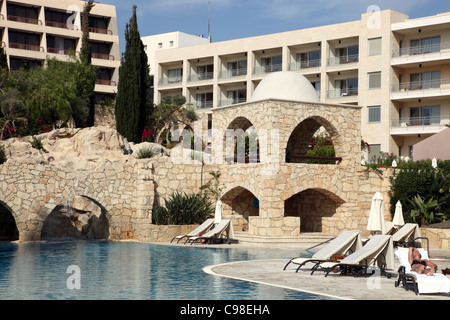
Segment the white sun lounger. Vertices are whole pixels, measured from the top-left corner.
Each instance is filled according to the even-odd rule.
[[[394,283],[397,288],[401,282],[403,286],[407,291],[409,285],[412,285],[416,294],[443,293],[450,294],[450,279],[443,274],[437,272],[431,276],[429,276],[411,271],[411,266],[408,259],[408,248],[398,248],[395,255],[399,260],[401,266],[398,271],[399,275],[398,280]],[[428,252],[421,248],[418,249],[423,259],[428,259]]]
[[[170,242],[172,243],[175,239],[178,239],[177,243],[179,243],[182,239],[187,238],[198,236],[202,233],[204,233],[208,231],[212,226],[214,222],[214,219],[212,218],[205,220],[202,224],[192,231],[188,233],[189,234],[175,236]]]
[[[315,264],[327,261],[332,261],[333,255],[343,255],[349,252],[354,252],[362,247],[362,242],[361,237],[359,232],[355,231],[346,230],[340,234],[332,240],[324,247],[318,251],[313,255],[309,258],[305,258],[299,257],[291,259],[285,266],[283,270],[286,270],[286,267],[291,263],[299,265],[296,272],[303,266],[308,263],[313,263]]]
[[[198,241],[203,240],[206,242],[204,243],[211,242],[217,239],[225,239],[223,236],[224,233],[228,233],[227,234],[226,238],[229,238],[230,230],[228,229],[232,228],[231,220],[227,219],[224,219],[219,223],[212,229],[207,232],[201,236],[197,236],[191,237],[185,243],[190,242],[192,246],[192,244]]]
[[[377,264],[380,268],[381,274],[385,274],[389,279],[391,275],[384,270],[388,269],[392,270],[394,267],[394,258],[392,237],[389,235],[375,235],[370,238],[364,246],[360,249],[346,257],[341,262],[325,262],[316,265],[312,273],[320,268],[326,272],[326,276],[334,269],[339,267],[343,268],[341,274],[347,273],[349,271],[358,271],[358,275],[364,272],[371,266]]]
[[[394,244],[395,245],[399,244],[400,246],[403,242],[407,242],[410,240],[416,239],[421,237],[420,229],[418,225],[418,224],[411,223],[407,223],[392,235],[392,237]]]

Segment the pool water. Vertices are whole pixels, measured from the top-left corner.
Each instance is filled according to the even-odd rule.
[[[298,250],[282,250],[253,248],[247,249],[227,247],[221,248],[209,248],[190,246],[186,247],[136,243],[89,241],[54,241],[45,243],[14,244],[0,243],[0,299],[31,300],[37,299],[56,300],[62,299],[73,300],[116,300],[121,299],[144,300],[307,300],[327,300],[331,298],[323,296],[211,275],[202,271],[203,267],[227,262],[260,259],[288,259],[299,254]],[[78,270],[68,268],[75,265]]]

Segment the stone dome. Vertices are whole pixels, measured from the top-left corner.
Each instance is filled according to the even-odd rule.
[[[298,73],[292,72],[276,72],[266,76],[259,84],[252,95],[251,102],[266,100],[270,99],[295,101],[314,102],[319,102],[320,100],[317,92],[308,79]]]

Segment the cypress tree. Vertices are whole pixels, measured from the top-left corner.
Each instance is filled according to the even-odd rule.
[[[139,143],[150,111],[149,100],[150,81],[148,60],[140,36],[138,29],[136,11],[137,6],[133,6],[133,15],[126,27],[125,31],[126,47],[122,57],[121,65],[119,69],[119,80],[115,111],[117,131],[131,142]]]

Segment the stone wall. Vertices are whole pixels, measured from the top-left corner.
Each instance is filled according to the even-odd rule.
[[[429,245],[430,245],[430,249],[435,249],[450,250],[450,229],[425,228],[421,228],[421,236],[424,237],[428,238],[430,242]]]

